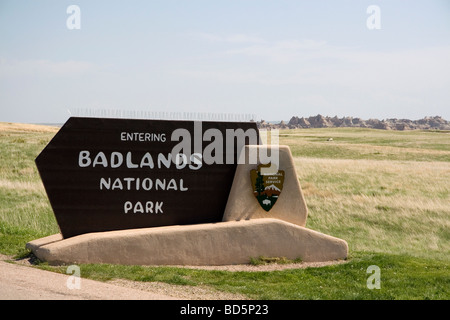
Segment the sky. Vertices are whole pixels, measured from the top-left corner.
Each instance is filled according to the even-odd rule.
[[[305,117],[321,114],[325,116],[351,116],[365,119],[407,118],[412,120],[439,115],[450,121],[450,0],[409,1],[395,0],[321,0],[311,1],[289,0],[174,0],[130,1],[0,0],[0,121],[31,123],[62,123],[77,109],[99,110],[104,109],[165,112],[249,113],[267,121],[289,120],[293,116]],[[74,4],[80,11],[67,10]]]

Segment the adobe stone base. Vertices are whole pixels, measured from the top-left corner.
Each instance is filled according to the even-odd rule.
[[[262,218],[275,218],[305,227],[308,213],[306,204],[297,175],[295,167],[294,160],[289,147],[284,145],[246,145],[241,153],[246,155],[245,163],[238,164],[223,217],[223,221],[231,221],[246,220]],[[250,176],[250,171],[257,168],[260,163],[260,152],[267,153],[268,149],[270,153],[277,149],[279,156],[279,169],[285,171],[284,186],[278,200],[269,212],[264,211],[254,196]],[[252,164],[249,160],[249,156],[250,152],[255,152],[257,162]]]
[[[174,226],[90,233],[64,239],[58,234],[32,241],[26,245],[39,259],[54,264],[99,263],[133,265],[224,265],[249,263],[251,258],[262,256],[271,257],[285,257],[289,259],[301,258],[305,262],[316,262],[346,259],[348,254],[348,246],[346,241],[305,228],[282,220],[269,218],[179,226]]]

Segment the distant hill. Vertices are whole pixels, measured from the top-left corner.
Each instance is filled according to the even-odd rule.
[[[422,130],[450,130],[450,122],[439,116],[427,117],[419,120],[399,119],[394,118],[381,120],[375,119],[364,120],[360,118],[346,117],[339,118],[336,116],[334,117],[324,116],[320,115],[315,116],[311,116],[307,118],[294,116],[286,124],[283,120],[279,123],[269,123],[262,120],[256,124],[262,129],[288,129],[305,128],[350,127],[371,128],[389,130],[413,130],[417,129]]]

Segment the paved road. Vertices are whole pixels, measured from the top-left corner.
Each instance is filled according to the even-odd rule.
[[[21,265],[0,261],[0,300],[113,300],[168,300],[174,298],[167,296],[153,293],[136,289],[127,288],[101,282],[80,278],[79,288],[69,289],[67,285],[69,279],[69,284],[76,285],[76,280],[70,275],[65,275]]]

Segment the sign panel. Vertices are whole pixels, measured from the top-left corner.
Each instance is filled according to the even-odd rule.
[[[258,144],[259,134],[255,123],[112,119],[71,117],[36,159],[36,164],[62,234],[66,238],[85,233],[136,228],[218,222],[222,219],[237,163],[238,154],[244,144]]]

